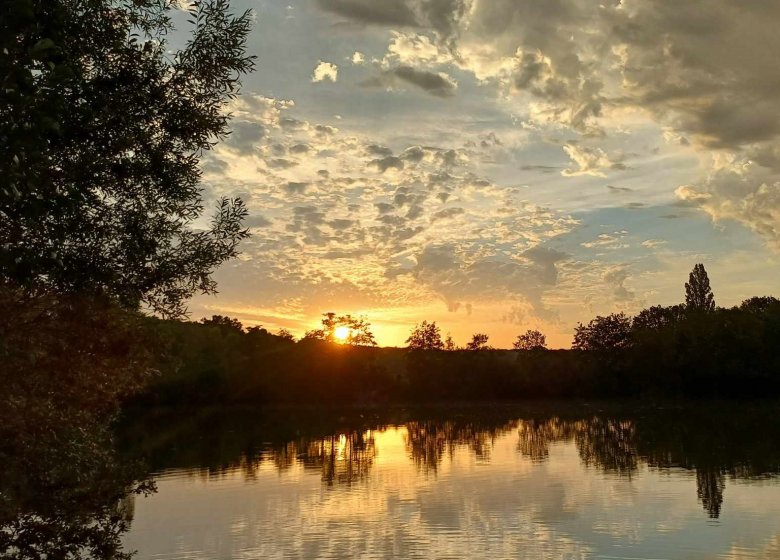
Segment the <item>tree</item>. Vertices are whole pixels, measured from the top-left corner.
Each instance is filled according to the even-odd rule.
[[[254,57],[246,56],[245,45],[251,22],[251,12],[231,16],[228,0],[195,1],[190,18],[192,33],[184,48],[176,50],[167,40],[178,3],[170,0],[23,0],[6,4],[0,23],[0,212],[0,281],[24,288],[29,294],[99,293],[132,310],[144,305],[165,316],[182,315],[185,300],[196,292],[210,293],[216,290],[211,274],[220,263],[237,255],[237,244],[248,235],[241,225],[247,211],[240,200],[221,199],[208,229],[194,229],[204,210],[199,165],[202,154],[228,133],[228,102],[237,95],[241,76],[253,69]]]
[[[715,308],[714,296],[711,290],[708,276],[703,264],[696,264],[689,276],[689,281],[685,284],[686,296],[686,307],[688,311],[701,312],[713,312]]]
[[[280,328],[275,335],[285,340],[293,342],[295,341],[295,337],[289,330],[284,328]]]
[[[632,325],[634,330],[659,330],[682,320],[685,316],[686,306],[681,304],[670,306],[652,306],[639,312],[636,317],[634,317]]]
[[[579,324],[576,328],[572,348],[576,350],[603,351],[617,350],[629,347],[632,341],[631,328],[631,319],[623,313],[604,316],[598,316],[586,325]]]
[[[218,315],[214,315],[209,319],[204,318],[199,322],[204,325],[217,327],[224,331],[228,332],[232,331],[242,333],[243,331],[243,325],[239,320],[230,317]],[[257,327],[253,327],[255,330]]]
[[[408,349],[413,350],[443,350],[445,346],[442,340],[440,330],[435,322],[429,323],[424,320],[413,329],[409,337],[406,341]]]
[[[546,338],[544,334],[537,330],[528,330],[525,334],[519,335],[513,344],[513,348],[517,350],[535,350],[546,349]]]
[[[322,328],[311,330],[306,332],[303,338],[307,340],[320,340],[328,342],[336,342],[338,341],[351,346],[376,346],[375,338],[370,328],[370,323],[363,317],[355,318],[349,314],[338,316],[334,312],[323,313]],[[345,339],[341,340],[337,340],[336,331],[341,327],[346,328],[348,333]]]
[[[740,304],[739,309],[750,313],[759,314],[764,313],[773,308],[780,310],[780,300],[771,296],[755,296],[757,297],[752,297],[745,300]]]
[[[477,333],[472,336],[472,340],[466,345],[466,350],[475,351],[480,351],[493,349],[486,343],[488,343],[489,335],[481,333]]]
[[[444,342],[444,350],[449,351],[453,351],[458,350],[458,348],[453,339],[450,333],[448,333],[446,338]]]

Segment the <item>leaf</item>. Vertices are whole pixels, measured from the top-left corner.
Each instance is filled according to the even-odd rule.
[[[49,38],[44,38],[36,42],[30,50],[30,53],[34,58],[43,53],[56,47],[56,46],[53,40]]]

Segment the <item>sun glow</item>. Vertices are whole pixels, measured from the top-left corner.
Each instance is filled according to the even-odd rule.
[[[335,337],[338,342],[345,342],[349,336],[350,332],[349,328],[345,326],[340,326],[335,329],[334,334]]]

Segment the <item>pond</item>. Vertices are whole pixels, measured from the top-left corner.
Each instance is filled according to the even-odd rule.
[[[553,403],[416,409],[325,411],[315,409],[150,411],[123,426],[121,441],[125,452],[146,461],[157,492],[128,498],[129,529],[122,542],[141,559],[322,558],[600,558],[645,559],[780,558],[780,421],[775,404],[747,405],[726,404],[650,406]]]

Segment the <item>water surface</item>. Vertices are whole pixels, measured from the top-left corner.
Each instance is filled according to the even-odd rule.
[[[337,413],[305,409],[258,412],[243,410],[202,411],[151,416],[127,430],[127,446],[150,463],[158,492],[134,499],[131,526],[123,542],[142,559],[321,558],[516,558],[735,559],[780,558],[780,426],[774,405],[721,405],[650,408],[631,406],[576,406],[570,405],[501,406]]]

